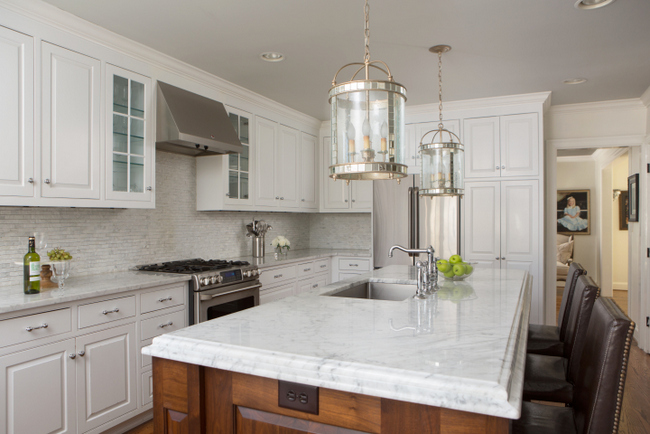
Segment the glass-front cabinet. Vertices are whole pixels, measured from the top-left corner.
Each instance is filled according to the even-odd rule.
[[[251,114],[231,107],[226,107],[232,124],[240,139],[243,149],[240,154],[229,154],[226,156],[227,162],[227,189],[225,203],[233,205],[243,205],[252,204],[252,196],[250,192],[252,166],[251,157]]]
[[[106,167],[106,197],[110,200],[136,201],[153,204],[153,178],[154,138],[152,128],[153,113],[152,108],[151,79],[133,72],[108,64],[106,65],[107,101]]]

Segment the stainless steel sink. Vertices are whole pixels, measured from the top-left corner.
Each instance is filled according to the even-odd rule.
[[[367,299],[401,301],[408,299],[416,294],[417,286],[415,285],[367,282],[362,284],[336,292],[323,295],[339,297]]]

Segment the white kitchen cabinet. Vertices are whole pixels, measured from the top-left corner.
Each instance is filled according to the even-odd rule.
[[[257,173],[255,184],[255,205],[261,207],[277,207],[279,198],[276,200],[276,192],[279,188],[276,186],[275,167],[275,155],[278,141],[277,132],[278,124],[274,122],[260,117],[256,117],[256,134],[257,142],[256,147]]]
[[[285,265],[261,270],[260,281],[262,285],[260,292],[260,304],[263,304],[313,289],[324,286],[330,283],[330,258],[325,258],[293,264]]]
[[[150,78],[107,64],[106,69],[106,124],[105,183],[107,200],[130,201],[142,203],[144,207],[153,208],[153,165],[155,157],[152,100],[152,83]]]
[[[42,106],[42,129],[41,196],[51,198],[100,199],[100,98],[101,82],[100,60],[49,43],[43,42],[41,48],[42,56],[42,77],[41,84]]]
[[[323,141],[322,154],[323,158],[322,169],[323,176],[321,181],[322,191],[322,212],[372,212],[373,181],[350,181],[349,185],[345,180],[334,180],[329,177],[329,167],[331,160],[331,142],[330,137],[325,137]],[[393,182],[391,181],[377,181],[380,182]]]
[[[317,195],[317,172],[318,174],[317,165],[318,141],[316,137],[302,132],[301,137],[301,160],[299,174],[300,172],[300,208],[310,210],[315,210],[318,208]]]
[[[125,325],[78,337],[76,341],[76,364],[78,407],[78,426],[79,432],[86,432],[137,408],[136,341],[135,323]]]
[[[280,125],[278,130],[279,132],[279,139],[275,154],[276,157],[274,165],[276,181],[276,198],[279,198],[278,206],[281,208],[298,208],[299,204],[299,171],[301,150],[300,143],[300,132],[295,129]]]
[[[294,280],[277,286],[260,290],[260,305],[265,304],[287,297],[294,295],[295,293],[296,284]]]
[[[34,196],[34,138],[33,134],[34,122],[34,88],[33,37],[0,26],[0,129],[1,133],[0,144],[0,196],[19,196],[30,197]]]
[[[424,135],[433,130],[437,130],[439,121],[433,122],[424,122],[405,125],[405,153],[404,151],[405,160],[404,164],[408,165],[408,173],[418,175],[421,173],[421,158],[419,152],[420,142]],[[444,128],[452,132],[460,137],[460,120],[455,119],[443,121]],[[427,136],[425,141],[430,142],[433,138],[433,132]],[[448,139],[446,134],[444,140]]]
[[[77,401],[75,382],[76,363],[69,355],[75,355],[75,339],[69,339],[0,357],[0,397],[0,434],[48,433],[76,433],[77,429],[75,416]]]
[[[255,184],[256,174],[255,170],[256,140],[255,129],[252,124],[253,120],[253,114],[232,107],[226,106],[231,122],[240,139],[243,149],[240,154],[217,155],[197,157],[196,161],[197,169],[197,211],[227,210],[249,210],[254,208],[254,196],[252,191]]]
[[[364,274],[371,270],[372,266],[372,258],[344,257],[335,257],[333,261],[332,274],[332,282],[336,282],[342,280],[352,277]]]
[[[465,175],[466,179],[477,178],[520,177],[539,177],[541,161],[539,143],[539,124],[537,112],[504,116],[464,119]]]

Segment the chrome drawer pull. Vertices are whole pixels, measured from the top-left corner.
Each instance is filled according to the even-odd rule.
[[[321,265],[320,268],[325,268],[328,266],[326,265]]]
[[[162,328],[164,328],[170,326],[174,325],[173,324],[173,322],[171,321],[168,322],[163,324],[161,324],[157,327]]]
[[[281,274],[277,275],[274,275],[274,277],[275,279],[283,277],[283,275]]]
[[[349,266],[353,267],[357,267],[360,265],[358,264],[354,264],[350,263]]]
[[[119,308],[116,308],[112,310],[105,310],[101,312],[103,313],[101,314],[106,315],[110,313],[117,313],[119,312]]]
[[[36,327],[32,327],[30,326],[26,327],[26,331],[29,332],[30,332],[37,329],[43,329],[48,328],[48,324],[47,323],[43,323],[42,325]]]
[[[305,272],[307,272],[311,270],[311,268],[306,268],[302,270]]]
[[[167,296],[169,297],[163,298],[158,299],[158,302],[163,302],[170,301],[172,300],[172,296]]]
[[[318,284],[314,284],[313,283],[312,288],[317,288],[318,286]]]

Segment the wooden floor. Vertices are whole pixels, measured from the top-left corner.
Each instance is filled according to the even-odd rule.
[[[636,345],[632,345],[624,395],[619,434],[645,434],[650,433],[650,355],[645,353]],[[627,291],[615,290],[613,299],[627,315]],[[153,422],[148,422],[128,432],[127,434],[154,434]],[[557,307],[558,312],[560,306],[562,293],[558,290]]]

